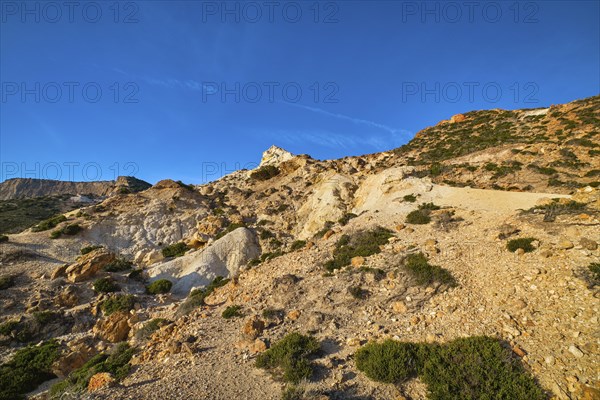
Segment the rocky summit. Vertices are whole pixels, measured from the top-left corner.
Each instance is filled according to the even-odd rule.
[[[0,251],[0,399],[330,399],[600,399],[600,95],[562,105],[526,110],[492,110],[464,112],[423,130],[405,146],[380,153],[322,161],[273,146],[265,152],[257,169],[237,171],[201,186],[165,179],[151,186],[133,178],[87,183],[11,180],[0,184],[2,233]],[[43,203],[59,195],[64,203]],[[25,218],[41,208],[53,211]]]

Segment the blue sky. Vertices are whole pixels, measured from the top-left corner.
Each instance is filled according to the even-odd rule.
[[[0,180],[18,176],[72,180],[114,179],[115,175],[135,175],[153,183],[165,177],[198,184],[240,168],[252,168],[259,162],[261,152],[273,144],[321,159],[325,159],[383,151],[406,143],[416,132],[454,114],[477,109],[541,107],[596,95],[600,92],[600,1],[475,2],[473,7],[466,2],[358,1],[281,1],[272,7],[266,2],[159,1],[83,2],[71,9],[62,2],[18,2],[0,1],[1,18],[0,33]]]

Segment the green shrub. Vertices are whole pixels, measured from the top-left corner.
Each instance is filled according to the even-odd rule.
[[[125,258],[119,257],[110,263],[106,265],[103,269],[108,272],[119,272],[126,271],[131,269],[133,265],[133,263]]]
[[[436,282],[454,287],[458,284],[455,279],[449,271],[441,267],[429,264],[426,256],[422,253],[408,254],[404,261],[404,266],[419,286],[420,285],[427,285]]]
[[[188,249],[189,251],[189,247],[183,242],[178,243],[167,246],[162,249],[162,255],[166,258],[183,256]]]
[[[37,346],[29,346],[17,351],[10,361],[0,366],[0,400],[14,400],[25,399],[24,394],[34,390],[42,383],[55,377],[51,370],[51,365],[59,357],[59,344],[55,341],[49,341]]]
[[[60,230],[54,230],[56,231],[52,231],[49,237],[52,239],[57,239],[61,237],[62,233]]]
[[[333,227],[334,223],[331,221],[326,221],[323,228],[314,235],[315,238],[321,238]]]
[[[75,235],[80,232],[83,228],[80,225],[76,224],[70,224],[61,229],[61,233],[67,235]]]
[[[258,258],[253,258],[248,262],[248,266],[251,267],[253,267],[259,265],[261,262],[262,261]]]
[[[95,250],[102,248],[104,246],[98,245],[90,245],[92,246],[88,246],[82,247],[80,251],[81,255],[85,255]]]
[[[353,213],[345,213],[338,221],[338,223],[343,226],[347,225],[348,222],[352,219],[357,217],[357,215]]]
[[[402,197],[405,202],[408,202],[413,203],[417,201],[417,197],[413,194],[409,194]]]
[[[410,343],[404,343],[391,340],[387,340],[381,343],[372,342],[367,344],[357,351],[355,358],[357,368],[364,373],[368,377],[373,380],[386,383],[399,384],[417,375],[418,351],[418,345]]]
[[[51,229],[55,227],[62,222],[66,221],[68,219],[63,215],[58,215],[53,217],[52,217],[43,221],[36,225],[32,228],[32,232],[39,232]]]
[[[17,329],[18,329],[19,323],[18,321],[12,320],[0,324],[0,335],[7,336],[11,336],[12,333]]]
[[[139,340],[144,340],[151,336],[152,334],[160,328],[170,323],[170,321],[166,319],[162,318],[154,318],[146,323],[141,329],[136,332],[136,338]]]
[[[348,289],[349,294],[353,297],[353,298],[362,300],[366,298],[367,294],[368,293],[359,286],[353,286]]]
[[[109,277],[104,277],[106,278],[101,278],[96,280],[93,284],[93,287],[96,292],[101,293],[106,293],[115,292],[120,290],[120,288],[116,282],[111,278]]]
[[[214,292],[216,289],[225,285],[229,282],[229,279],[226,279],[221,276],[218,276],[208,285],[204,288],[195,289],[191,291],[188,297],[179,307],[177,311],[177,315],[185,315],[197,308],[205,304],[204,299]]]
[[[295,251],[305,247],[307,242],[304,240],[295,240],[291,245],[290,249],[291,251]]]
[[[14,286],[14,277],[9,275],[3,275],[5,276],[0,276],[0,290],[4,290]]]
[[[231,305],[233,306],[228,306],[222,313],[222,317],[226,319],[230,319],[236,317],[238,317],[242,315],[240,311],[242,307],[238,305]]]
[[[90,378],[97,373],[110,373],[113,378],[118,381],[122,380],[129,374],[130,368],[130,361],[135,352],[135,348],[131,348],[127,343],[120,343],[112,354],[101,353],[93,357],[81,367],[70,373],[66,379],[52,386],[49,392],[51,400],[61,398],[63,394],[69,394],[74,395],[83,393],[86,391]]]
[[[265,240],[272,238],[276,237],[275,236],[271,231],[265,229],[261,231],[260,235],[260,239]]]
[[[406,223],[411,224],[427,224],[432,221],[431,220],[430,214],[428,210],[415,210],[406,215]]]
[[[60,318],[60,313],[51,311],[40,311],[38,312],[34,312],[33,315],[34,318],[39,324],[44,325],[48,324],[52,321]]]
[[[393,236],[391,231],[382,227],[378,227],[370,231],[363,231],[359,232],[352,237],[344,235],[337,241],[335,249],[333,253],[333,259],[325,263],[325,268],[331,272],[336,269],[341,268],[350,264],[352,258],[358,256],[367,257],[374,254],[380,253],[380,246],[388,243],[388,239]]]
[[[286,336],[269,349],[258,356],[255,365],[259,368],[269,370],[279,376],[285,381],[297,384],[304,379],[309,379],[313,373],[313,366],[308,357],[316,355],[320,349],[320,344],[315,338],[297,333],[291,333]]]
[[[145,280],[144,273],[143,275],[144,270],[140,268],[141,269],[136,269],[132,271],[128,274],[128,278],[139,282],[144,283],[146,279]]]
[[[377,381],[396,384],[417,376],[427,385],[429,394],[428,398],[434,400],[459,399],[463,400],[490,399],[515,399],[540,400],[548,398],[536,382],[525,370],[509,348],[496,339],[488,337],[472,337],[458,339],[444,345],[432,344],[419,344],[405,343],[388,340],[382,343],[369,343],[359,350],[355,356],[357,367],[370,378]]]
[[[588,267],[588,268],[592,274],[592,278],[596,283],[600,283],[600,263],[591,263]]]
[[[284,314],[284,311],[279,309],[269,308],[267,308],[263,310],[262,315],[266,320],[272,320],[282,318]]]
[[[134,308],[135,303],[137,299],[132,295],[115,295],[102,302],[100,306],[105,316],[108,316],[116,312],[127,312]]]
[[[270,179],[276,176],[280,173],[280,170],[276,166],[268,165],[259,168],[251,173],[250,176],[253,179],[261,181],[265,181]]]
[[[146,289],[148,293],[153,294],[160,294],[167,293],[171,290],[173,283],[170,281],[166,279],[160,279],[153,282],[149,285],[148,285]]]
[[[529,252],[533,252],[536,248],[531,243],[537,239],[533,238],[529,237],[530,238],[522,238],[514,239],[510,240],[507,244],[507,248],[510,252],[514,252],[518,249],[523,249],[525,253]]]
[[[8,242],[9,241],[9,237],[6,235],[0,235],[0,243]]]

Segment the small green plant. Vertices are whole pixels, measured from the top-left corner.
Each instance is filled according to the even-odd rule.
[[[591,263],[588,267],[589,270],[592,274],[592,278],[596,283],[600,283],[600,263]]]
[[[352,219],[357,217],[357,215],[353,213],[345,213],[338,221],[338,223],[343,226],[347,225],[348,222]]]
[[[132,268],[133,264],[132,262],[122,257],[118,257],[120,258],[117,258],[113,261],[105,266],[103,267],[104,271],[109,272],[120,272],[129,270]]]
[[[367,257],[381,252],[380,246],[388,243],[388,239],[393,236],[391,231],[382,227],[378,227],[369,231],[362,231],[352,236],[344,235],[338,239],[333,255],[333,259],[326,262],[324,266],[330,272],[351,264],[351,258],[358,256]]]
[[[333,227],[334,223],[331,221],[326,221],[323,228],[314,235],[315,238],[321,238]]]
[[[144,340],[148,338],[156,331],[160,328],[170,323],[170,321],[166,319],[162,318],[154,318],[146,323],[141,329],[136,332],[136,338],[139,340]]]
[[[271,308],[267,308],[263,310],[262,315],[266,320],[273,320],[278,319],[283,317],[285,311],[278,309]]]
[[[81,367],[70,373],[67,378],[51,387],[49,394],[51,399],[55,399],[62,398],[63,394],[74,395],[84,393],[86,390],[90,379],[94,374],[106,372],[110,374],[116,381],[120,381],[128,375],[131,367],[129,363],[136,350],[125,343],[120,343],[112,354],[101,353],[93,357]]]
[[[431,218],[429,214],[431,214],[426,210],[415,210],[406,215],[406,223],[411,224],[427,224],[431,222]]]
[[[537,239],[529,237],[530,238],[519,238],[510,240],[507,244],[507,248],[510,252],[514,252],[519,249],[523,249],[525,253],[529,252],[533,252],[536,248],[531,243]]]
[[[413,203],[417,201],[417,197],[413,194],[409,194],[402,197],[405,202],[408,202]]]
[[[61,237],[62,233],[60,230],[54,230],[56,231],[52,231],[49,237],[52,239],[57,239]]]
[[[0,290],[4,290],[14,286],[14,277],[10,275],[3,275],[5,276],[0,276]]]
[[[242,307],[238,305],[231,305],[233,306],[228,306],[222,313],[222,317],[226,319],[229,319],[241,316],[242,314],[240,311]]]
[[[182,303],[177,311],[177,315],[185,315],[197,308],[205,304],[204,300],[218,288],[224,286],[230,281],[221,276],[218,276],[208,285],[205,288],[195,289],[191,291],[187,299]]]
[[[120,288],[116,282],[112,278],[108,277],[104,277],[96,280],[93,284],[94,290],[99,293],[108,293],[115,292],[120,290]]]
[[[9,241],[9,237],[6,235],[0,235],[0,243],[4,243]]]
[[[267,240],[275,237],[275,234],[272,232],[266,229],[263,229],[260,234],[260,239],[263,240]]]
[[[104,246],[98,245],[90,245],[92,246],[88,246],[82,247],[80,251],[81,255],[85,255],[95,250],[102,248]]]
[[[51,229],[55,227],[62,222],[66,221],[68,219],[63,215],[58,215],[53,217],[52,217],[43,221],[36,225],[32,228],[32,232],[39,232]]]
[[[70,224],[62,228],[61,233],[67,235],[71,235],[69,236],[75,235],[80,232],[83,228],[80,225],[76,224]]]
[[[291,251],[295,251],[305,247],[307,242],[304,240],[296,240],[291,244],[290,249]]]
[[[367,292],[359,286],[353,286],[348,289],[349,294],[353,297],[353,298],[362,300],[366,298],[367,294]]]
[[[268,180],[278,175],[280,172],[279,168],[275,166],[270,165],[266,165],[266,166],[261,167],[254,171],[250,174],[250,177],[255,180],[264,181]]]
[[[161,250],[162,254],[165,258],[174,257],[179,257],[184,255],[189,248],[184,242],[180,242],[165,247]]]
[[[489,399],[517,399],[540,400],[547,398],[543,391],[532,377],[524,369],[509,347],[496,339],[482,336],[457,339],[444,345],[419,343],[406,343],[390,340],[379,343],[372,342],[359,349],[355,356],[357,368],[370,378],[376,381],[395,384],[401,383],[410,378],[417,377],[427,385],[430,399],[462,399],[466,400]]]
[[[136,269],[132,271],[128,274],[128,278],[139,282],[144,283],[146,279],[145,278],[143,272],[144,274],[144,270],[140,268],[141,269]]]
[[[116,312],[127,312],[134,308],[136,300],[135,296],[131,295],[114,295],[109,298],[101,303],[101,308],[105,316],[108,316]]]
[[[56,319],[60,318],[60,313],[51,311],[41,311],[37,312],[34,312],[33,315],[34,319],[41,325],[45,325]]]
[[[10,361],[5,364],[0,365],[0,399],[5,400],[16,400],[25,399],[24,394],[34,390],[42,383],[56,377],[51,371],[52,364],[58,357],[60,352],[58,343],[53,340],[37,346],[29,346],[17,351]]]
[[[309,358],[317,354],[320,350],[320,344],[316,339],[310,336],[305,336],[298,333],[291,333],[276,343],[268,350],[264,352],[257,357],[255,365],[259,368],[269,370],[274,373],[285,381],[297,384],[304,379],[309,379],[313,373],[313,366]]]
[[[248,266],[251,267],[253,267],[259,265],[261,262],[262,261],[258,258],[253,258],[248,262]]]
[[[404,263],[405,268],[419,285],[427,285],[436,282],[454,287],[458,284],[455,279],[449,271],[441,267],[429,264],[427,257],[422,253],[414,253],[406,256]]]
[[[171,290],[173,283],[170,281],[166,279],[159,279],[149,284],[146,289],[149,294],[162,294],[167,293]]]
[[[12,333],[18,329],[19,323],[18,321],[12,320],[0,324],[0,335],[7,336],[11,336]]]

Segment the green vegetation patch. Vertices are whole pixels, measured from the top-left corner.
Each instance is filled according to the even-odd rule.
[[[11,275],[2,275],[4,276],[0,276],[0,290],[4,290],[14,286],[14,277]]]
[[[230,281],[221,276],[218,276],[208,285],[205,288],[195,289],[191,291],[188,297],[179,307],[177,311],[177,315],[185,315],[205,304],[204,300],[218,288],[224,286]]]
[[[274,375],[285,381],[297,384],[304,379],[310,379],[313,374],[313,366],[309,358],[315,356],[320,350],[320,344],[314,337],[302,335],[298,333],[290,333],[274,345],[268,350],[258,356],[256,360],[256,367],[271,371]]]
[[[242,227],[246,227],[246,225],[242,223],[231,223],[224,229],[215,236],[215,239],[219,239],[229,233],[237,229]]]
[[[86,246],[82,247],[80,251],[81,255],[85,255],[95,250],[102,248],[104,246],[98,245],[93,245],[89,246]]]
[[[80,368],[70,373],[66,379],[52,386],[49,392],[51,399],[59,399],[66,394],[74,395],[83,393],[86,391],[90,378],[98,373],[110,373],[113,378],[117,381],[124,379],[129,373],[131,367],[129,363],[136,350],[125,343],[120,343],[116,348],[112,354],[101,353],[93,357]]]
[[[189,248],[184,242],[180,242],[165,247],[161,250],[162,254],[165,258],[174,257],[179,257],[184,255],[187,250],[189,250]]]
[[[159,279],[149,284],[146,289],[149,294],[162,294],[167,293],[171,290],[173,283],[170,281],[166,279]]]
[[[116,312],[127,312],[134,308],[135,303],[137,299],[132,295],[115,295],[102,302],[100,306],[105,316],[108,316]]]
[[[136,338],[139,340],[144,340],[148,338],[156,331],[162,327],[170,323],[170,321],[166,319],[162,318],[154,318],[146,323],[143,327],[136,332]]]
[[[589,267],[588,268],[592,275],[592,279],[595,284],[600,284],[600,263],[590,263]]]
[[[357,217],[357,215],[353,213],[345,213],[338,221],[338,223],[343,226],[347,225],[348,222],[352,219]]]
[[[118,272],[127,271],[131,269],[133,265],[133,263],[125,258],[121,257],[118,257],[113,261],[105,266],[103,267],[104,271],[111,272]]]
[[[237,317],[242,316],[242,313],[239,311],[243,308],[242,307],[238,305],[231,305],[233,306],[228,306],[222,313],[222,317],[226,319],[231,319]]]
[[[416,282],[418,285],[428,285],[435,282],[448,285],[452,287],[458,286],[455,279],[449,271],[439,266],[429,264],[427,257],[422,253],[414,253],[408,255],[404,260],[404,267]]]
[[[380,343],[371,342],[358,350],[355,356],[357,368],[373,380],[386,383],[399,384],[410,378],[419,377],[421,381],[427,385],[430,400],[447,400],[456,399],[467,400],[490,399],[518,399],[539,400],[546,399],[546,395],[533,378],[526,371],[510,349],[497,339],[483,336],[458,339],[443,345],[419,343],[409,343],[390,340]]]
[[[57,225],[67,220],[67,218],[63,215],[59,215],[52,217],[45,220],[34,226],[32,229],[33,232],[39,232],[55,228]]]
[[[0,400],[17,400],[25,398],[24,394],[36,389],[40,384],[55,377],[51,370],[51,365],[58,357],[60,352],[58,343],[55,341],[49,341],[37,346],[29,346],[17,351],[10,361],[0,366]]]
[[[531,243],[537,239],[530,237],[526,238],[519,238],[508,241],[507,245],[507,249],[512,252],[514,252],[519,249],[523,249],[525,253],[529,252],[533,252],[536,248]]]
[[[295,251],[305,247],[307,243],[305,240],[296,240],[291,244],[290,249],[291,251]]]
[[[352,258],[358,256],[367,257],[381,252],[380,247],[388,242],[388,239],[393,236],[391,231],[382,227],[378,227],[369,231],[361,231],[352,236],[344,235],[337,241],[335,249],[333,253],[333,259],[326,262],[324,266],[329,272],[350,265]]]
[[[98,293],[107,293],[116,292],[120,290],[119,286],[112,278],[108,277],[104,277],[96,280],[93,284],[94,290]]]

